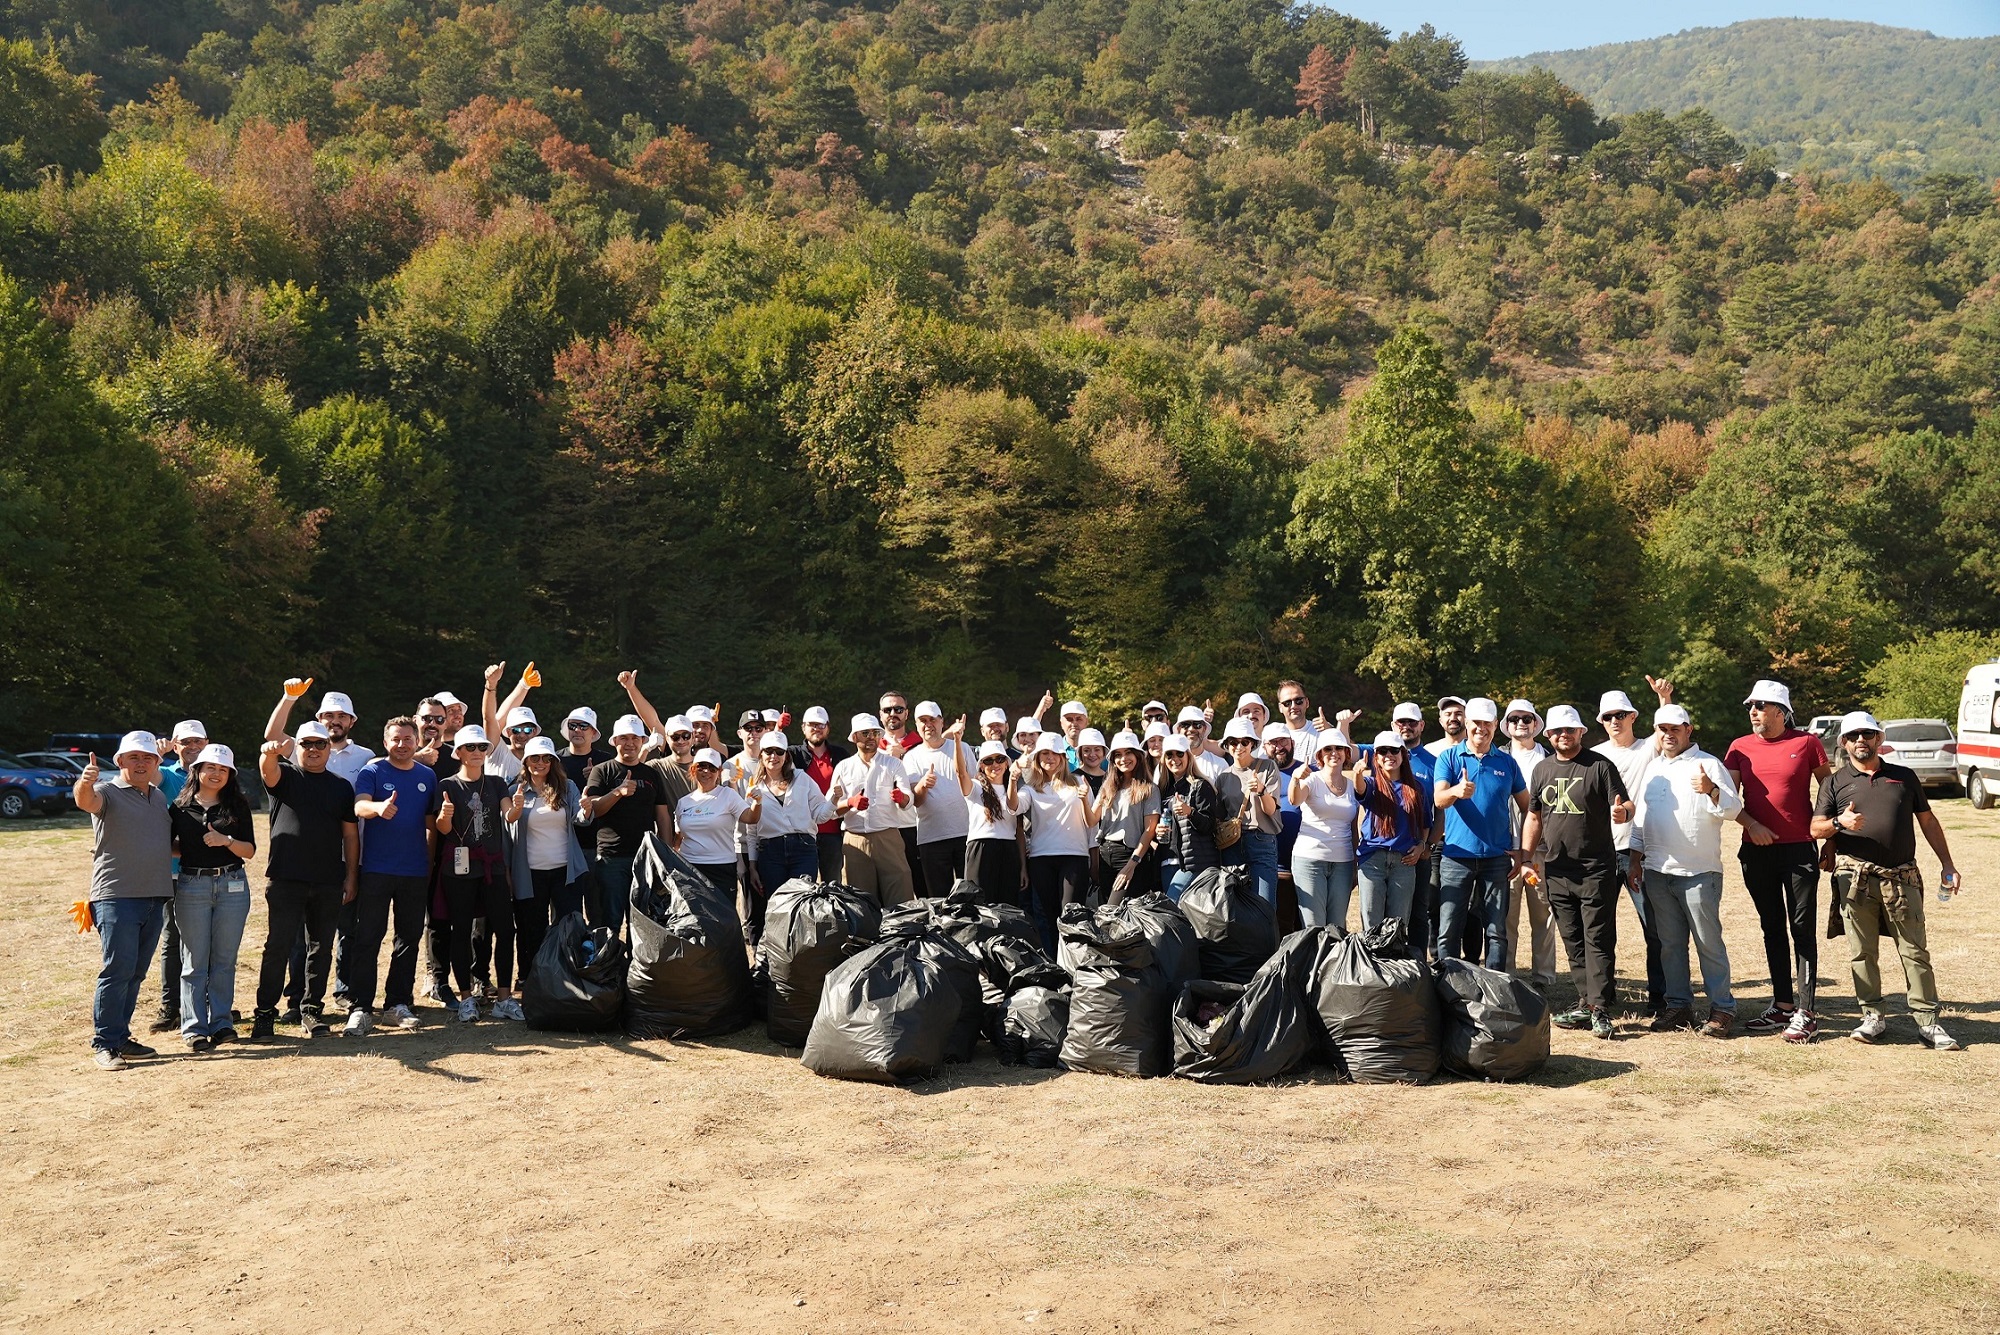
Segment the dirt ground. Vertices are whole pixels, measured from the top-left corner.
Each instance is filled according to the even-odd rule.
[[[64,911],[85,885],[89,831],[80,818],[0,825],[1,1329],[121,1330],[1072,1331],[1247,1330],[2000,1331],[2000,1082],[2000,814],[1940,807],[1970,892],[1930,916],[1934,959],[1960,1054],[1929,1053],[1899,1014],[1892,1047],[1647,1035],[1628,1022],[1612,1045],[1560,1031],[1547,1073],[1524,1086],[1339,1087],[1318,1074],[1277,1087],[1238,1089],[1004,1069],[991,1056],[909,1089],[819,1080],[754,1029],[712,1044],[535,1035],[518,1024],[453,1025],[427,1002],[419,1032],[244,1044],[195,1058],[173,1043],[121,1075],[97,1072],[87,1057],[96,939],[73,934]],[[1755,916],[1732,874],[1725,923],[1743,1017],[1769,1000]],[[1855,1019],[1841,943],[1828,943],[1822,998],[1830,1035]],[[260,901],[247,933],[237,1005],[246,1012],[265,931]],[[1623,988],[1631,997],[1639,934],[1628,907],[1621,922]]]

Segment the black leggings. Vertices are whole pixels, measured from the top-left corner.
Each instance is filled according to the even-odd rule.
[[[497,972],[496,985],[503,990],[512,988],[514,919],[510,891],[504,872],[494,874],[491,879],[476,874],[463,876],[447,872],[440,877],[449,915],[449,963],[461,998],[471,995],[474,972],[473,926],[476,918],[484,918]]]
[[[1818,851],[1812,842],[1800,842],[1759,846],[1745,840],[1739,855],[1745,884],[1759,916],[1775,1006],[1801,1005],[1808,1013],[1815,1009],[1818,954]]]
[[[1089,886],[1089,858],[1085,855],[1041,855],[1027,858],[1030,898],[1029,909],[1040,930],[1045,950],[1053,957],[1056,951],[1057,924],[1063,906],[1084,900]]]

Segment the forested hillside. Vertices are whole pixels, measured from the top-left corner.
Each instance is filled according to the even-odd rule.
[[[1832,20],[1768,19],[1690,30],[1653,39],[1541,54],[1490,64],[1494,71],[1521,73],[1544,67],[1589,97],[1602,113],[1704,108],[1748,143],[1768,149],[1779,168],[1878,177],[1902,188],[1930,173],[1969,172],[1989,179],[2000,173],[2000,37],[1947,40],[1922,31]]]
[[[635,664],[655,698],[850,703],[890,681],[960,706],[1032,697],[1053,682],[1105,708],[1307,677],[1323,700],[1374,703],[1453,687],[1577,699],[1664,669],[1720,721],[1750,677],[1776,672],[1811,711],[1849,704],[1891,644],[2000,623],[2000,227],[1990,182],[1944,174],[1901,195],[1879,182],[1779,177],[1701,109],[1606,119],[1552,75],[1469,72],[1456,42],[1261,0],[904,0],[890,9],[747,0],[687,4],[12,0],[0,60],[0,719],[10,737],[197,709],[218,734],[260,720],[277,680],[305,674],[353,693],[372,721],[501,657],[541,663],[554,701],[610,702],[612,672]]]

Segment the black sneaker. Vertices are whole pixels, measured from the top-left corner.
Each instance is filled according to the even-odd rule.
[[[276,1017],[277,1023],[287,1026],[300,1024],[302,1013],[300,1007],[292,1005]]]
[[[1649,1026],[1651,1032],[1662,1033],[1696,1028],[1696,1024],[1690,1007],[1681,1007],[1669,1009],[1663,1009],[1662,1013],[1653,1020]]]
[[[232,1027],[225,1026],[210,1036],[211,1046],[219,1046],[225,1043],[239,1041],[240,1037],[237,1031]]]
[[[260,1010],[253,1017],[251,1036],[252,1040],[270,1039],[275,1037],[275,1024],[277,1017],[274,1011]]]
[[[1781,1033],[1790,1025],[1794,1014],[1794,1010],[1773,1005],[1744,1024],[1744,1033],[1752,1035],[1764,1035]]]
[[[211,1051],[214,1045],[211,1039],[205,1036],[196,1036],[187,1042],[188,1051],[192,1054],[202,1054]]]
[[[149,1032],[154,1034],[178,1031],[181,1026],[181,1019],[178,1012],[170,1012],[162,1010],[149,1026]]]
[[[119,1051],[118,1055],[126,1059],[143,1058],[153,1058],[158,1056],[157,1050],[153,1048],[128,1039]]]
[[[328,1026],[320,1014],[316,1012],[304,1012],[300,1021],[301,1036],[308,1039],[326,1036],[330,1032]]]

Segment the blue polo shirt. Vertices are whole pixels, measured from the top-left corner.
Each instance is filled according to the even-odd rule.
[[[1444,811],[1444,856],[1468,860],[1504,855],[1512,852],[1514,841],[1510,816],[1514,795],[1527,789],[1520,769],[1504,746],[1497,744],[1483,758],[1475,754],[1465,742],[1448,747],[1436,760],[1433,783],[1456,784],[1469,773],[1476,785],[1472,797],[1459,799]]]
[[[433,769],[417,761],[407,770],[398,770],[387,757],[370,760],[354,778],[354,797],[379,802],[394,793],[398,802],[394,819],[372,818],[360,821],[362,845],[361,872],[394,876],[428,876],[431,866],[426,832],[431,799],[437,783]]]

